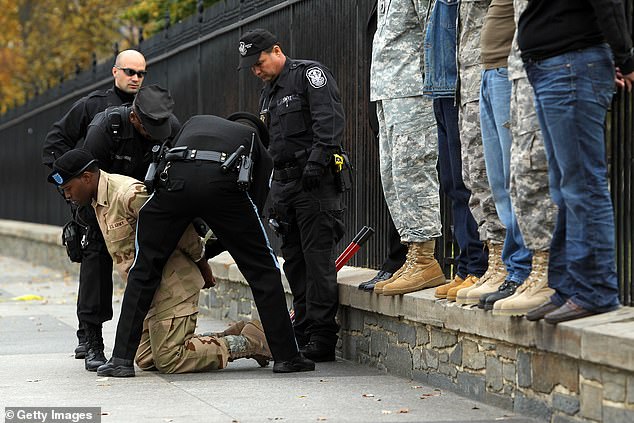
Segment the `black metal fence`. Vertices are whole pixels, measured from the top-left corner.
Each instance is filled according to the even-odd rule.
[[[142,42],[139,48],[148,59],[149,74],[145,83],[157,83],[170,89],[176,104],[176,115],[183,122],[193,114],[214,114],[223,116],[237,110],[256,111],[261,82],[247,72],[238,72],[237,42],[242,32],[255,27],[269,28],[278,35],[285,53],[291,57],[318,60],[330,68],[338,81],[347,118],[344,146],[351,154],[357,173],[353,190],[348,194],[345,218],[348,233],[339,246],[341,250],[364,224],[377,229],[375,235],[354,259],[353,265],[378,268],[387,254],[388,241],[387,236],[388,214],[384,201],[379,177],[378,146],[368,124],[370,51],[371,38],[367,23],[374,0],[227,0]],[[0,218],[62,225],[68,218],[68,209],[61,197],[45,182],[47,171],[40,163],[42,141],[50,127],[77,99],[95,89],[108,88],[112,83],[111,61],[94,66],[0,117],[0,180],[4,181],[0,198]],[[608,125],[608,136],[611,184],[617,218],[618,262],[622,299],[625,304],[632,303],[632,183],[632,101],[630,96],[618,95]],[[443,237],[438,244],[443,266],[450,273],[452,245],[449,207],[443,207]],[[628,0],[628,17],[632,17],[632,0]]]

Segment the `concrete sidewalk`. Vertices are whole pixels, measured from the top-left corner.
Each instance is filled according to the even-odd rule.
[[[510,412],[411,381],[395,377],[342,360],[332,363],[318,363],[316,372],[285,375],[272,374],[271,367],[261,368],[252,360],[238,360],[222,371],[195,374],[167,375],[137,370],[137,377],[130,379],[101,378],[83,369],[83,360],[74,360],[72,352],[76,344],[75,327],[76,281],[53,270],[10,258],[0,256],[0,413],[4,416],[4,407],[101,407],[103,422],[334,422],[431,422],[498,421],[531,422],[535,420],[514,416]],[[222,330],[228,323],[200,316],[199,330]],[[114,320],[104,325],[104,339],[110,356],[116,326]],[[122,293],[116,291],[114,303],[116,320]],[[44,299],[26,301],[15,297],[37,295]]]

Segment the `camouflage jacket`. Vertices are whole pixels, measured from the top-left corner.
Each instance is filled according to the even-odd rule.
[[[377,15],[377,29],[374,35],[372,50],[372,59],[370,77],[371,101],[423,95],[424,63],[424,52],[423,47],[425,23],[429,7],[429,0],[378,0]]]
[[[97,220],[115,267],[125,282],[135,257],[135,229],[140,208],[145,203],[149,196],[143,183],[129,177],[100,171],[97,196],[92,203],[96,213]],[[190,315],[197,311],[198,305],[192,298],[198,299],[196,295],[205,283],[195,262],[204,257],[204,243],[190,224],[179,241],[176,251],[172,253],[163,270],[162,279],[146,318],[159,315],[160,319]]]
[[[523,62],[521,58],[521,53],[518,42],[518,33],[517,26],[522,12],[526,9],[529,0],[514,0],[514,12],[516,28],[510,53],[508,59],[508,71],[509,79],[512,81],[517,79],[526,78],[526,74],[523,66]]]
[[[460,92],[460,105],[479,100],[480,85],[481,77],[481,58],[480,37],[487,10],[491,0],[461,0],[459,13],[458,44],[458,61]]]

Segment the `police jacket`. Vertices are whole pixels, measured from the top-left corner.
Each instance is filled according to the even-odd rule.
[[[249,191],[250,196],[261,214],[268,194],[269,184],[272,168],[272,160],[259,138],[256,130],[249,126],[212,115],[198,115],[192,117],[183,125],[181,130],[173,141],[174,147],[186,146],[191,150],[224,152],[228,157],[242,145],[246,148],[243,154],[248,155],[250,151],[254,164],[251,185]],[[234,172],[227,175],[227,179],[233,181],[237,180],[237,176]]]
[[[149,140],[136,131],[129,119],[131,106],[108,107],[105,111],[97,114],[89,126],[83,147],[92,153],[99,163],[100,168],[108,172],[130,176],[138,180],[143,180],[152,159],[152,146],[162,144],[163,140]],[[170,119],[171,129],[171,135],[167,138],[172,140],[181,127],[176,117],[172,115]]]
[[[259,105],[262,115],[267,115],[270,139],[269,150],[276,167],[295,161],[300,156],[304,155],[303,160],[313,161],[325,166],[330,162],[332,155],[340,149],[341,139],[345,124],[345,118],[338,87],[332,73],[320,63],[306,60],[293,60],[287,57],[285,65],[279,76],[272,82],[266,84],[261,94]]]
[[[97,113],[104,111],[108,106],[116,106],[128,103],[131,104],[134,98],[133,94],[126,93],[114,86],[111,89],[95,91],[75,102],[68,112],[58,121],[53,124],[44,141],[42,156],[42,163],[50,168],[55,159],[60,157],[66,152],[76,147],[85,137],[89,125]]]

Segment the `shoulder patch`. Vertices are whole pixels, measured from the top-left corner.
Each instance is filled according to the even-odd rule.
[[[327,84],[327,79],[325,74],[321,68],[316,66],[314,66],[306,70],[306,76],[309,82],[312,87],[317,89],[322,87]]]

